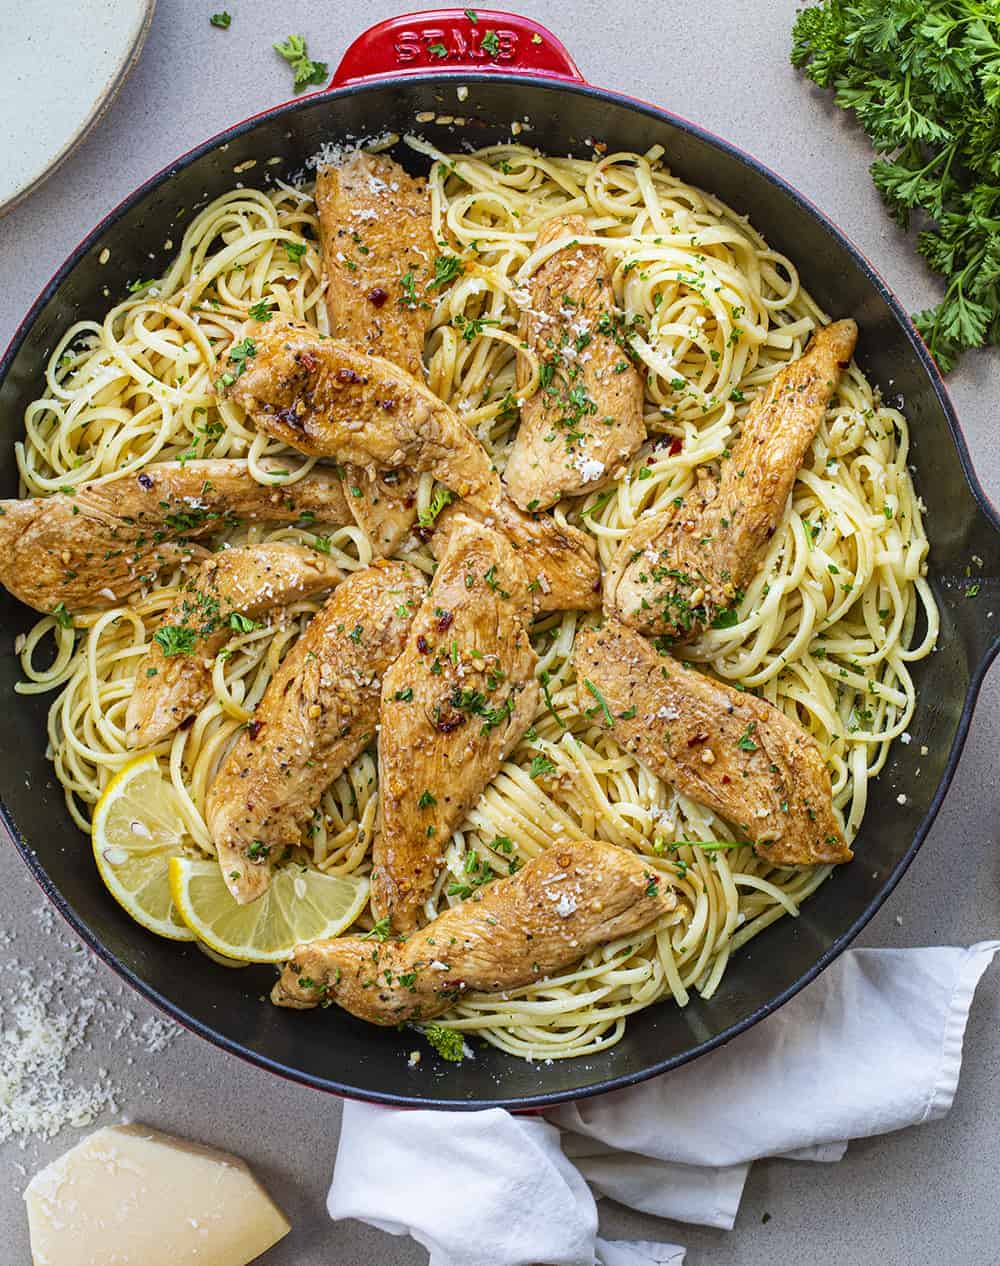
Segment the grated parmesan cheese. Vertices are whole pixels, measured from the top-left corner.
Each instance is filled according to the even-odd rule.
[[[128,1005],[131,996],[122,985],[109,992],[98,978],[98,961],[74,939],[57,933],[52,907],[44,904],[35,914],[42,934],[75,955],[55,971],[51,960],[25,962],[16,957],[8,959],[0,983],[0,1143],[16,1142],[23,1150],[31,1140],[50,1140],[67,1128],[84,1128],[104,1114],[119,1110],[119,1093],[107,1068],[99,1068],[92,1078],[83,1078],[77,1065],[80,1054],[96,1047],[117,1051],[122,1064],[132,1063],[128,1048],[154,1055],[163,1051],[183,1030],[170,1020],[152,1013],[142,1020]]]

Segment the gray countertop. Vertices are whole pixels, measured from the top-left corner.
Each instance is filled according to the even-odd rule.
[[[605,1235],[687,1243],[690,1264],[810,1261],[813,1266],[877,1262],[890,1266],[942,1262],[970,1266],[996,1261],[1000,1232],[997,1174],[1000,1170],[1000,971],[993,969],[980,986],[967,1036],[965,1064],[954,1110],[944,1121],[851,1146],[841,1164],[822,1166],[775,1161],[754,1165],[735,1230],[728,1233],[666,1223],[602,1203]],[[792,71],[787,61],[794,0],[729,0],[728,4],[628,3],[613,6],[588,0],[520,4],[564,38],[588,80],[665,105],[748,149],[806,193],[868,254],[911,310],[935,300],[936,284],[884,212],[868,177],[869,147],[847,118]],[[0,347],[5,344],[42,285],[83,234],[137,184],[204,137],[289,96],[290,74],[269,47],[292,31],[306,34],[312,55],[332,62],[365,26],[406,6],[227,0],[234,22],[227,33],[208,24],[216,0],[160,0],[148,43],[137,68],[99,128],[51,181],[0,223]],[[95,960],[87,975],[99,1002],[86,1043],[71,1060],[66,1084],[92,1085],[105,1067],[120,1113],[245,1155],[290,1216],[294,1233],[263,1259],[270,1266],[422,1264],[426,1254],[409,1240],[393,1240],[357,1223],[331,1224],[323,1209],[340,1123],[338,1101],[249,1067],[190,1034],[166,1035],[147,1023],[153,1011]],[[967,943],[997,935],[1000,924],[1000,859],[996,786],[1000,745],[1000,675],[995,669],[984,689],[958,773],[935,826],[907,876],[858,943],[872,946]],[[6,954],[57,980],[80,970],[81,953],[70,935],[39,910],[44,900],[9,843],[0,848],[0,939]],[[972,455],[988,493],[1000,498],[1000,442],[995,420],[1000,381],[1000,356],[970,355],[950,383]],[[29,1263],[19,1176],[0,1189],[0,1219],[12,1266]],[[75,1142],[79,1132],[67,1129],[56,1140],[0,1147],[0,1165],[32,1171]]]

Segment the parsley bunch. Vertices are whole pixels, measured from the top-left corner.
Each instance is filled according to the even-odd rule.
[[[821,87],[834,89],[836,104],[854,112],[880,156],[871,167],[872,178],[894,220],[907,229],[915,212],[919,222],[917,248],[931,268],[943,276],[948,286],[942,302],[913,316],[916,324],[942,371],[950,371],[966,348],[1000,344],[1000,5],[994,0],[825,0],[799,13],[793,28],[792,62]]]

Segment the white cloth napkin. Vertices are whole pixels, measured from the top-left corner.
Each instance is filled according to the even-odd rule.
[[[734,1221],[751,1161],[765,1156],[829,1163],[840,1159],[850,1141],[938,1118],[949,1110],[958,1084],[965,1027],[975,988],[1000,945],[1000,940],[962,948],[850,951],[782,1009],[723,1048],[640,1086],[556,1108],[543,1119],[495,1109],[475,1112],[403,1111],[347,1101],[328,1208],[333,1219],[355,1217],[396,1235],[409,1234],[430,1251],[430,1266],[642,1266],[683,1262],[684,1250],[676,1245],[605,1241],[598,1238],[595,1194],[662,1217],[729,1228]]]

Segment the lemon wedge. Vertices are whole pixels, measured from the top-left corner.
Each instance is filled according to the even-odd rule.
[[[99,874],[114,899],[142,926],[163,937],[180,941],[195,939],[173,906],[168,875],[168,859],[179,854],[189,840],[176,791],[164,776],[154,755],[141,756],[123,767],[107,786],[95,809],[92,830],[92,846]]]
[[[335,876],[293,865],[275,871],[268,892],[253,902],[240,906],[229,892],[217,863],[174,856],[169,863],[170,888],[175,906],[191,932],[208,947],[227,958],[251,962],[279,962],[288,959],[298,944],[336,936],[354,922],[368,901],[369,879],[355,876]]]

